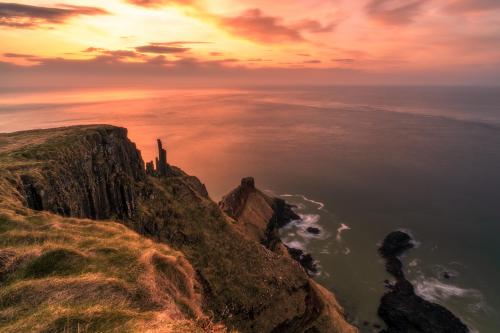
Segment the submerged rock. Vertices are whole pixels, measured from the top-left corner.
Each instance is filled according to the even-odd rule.
[[[391,333],[420,332],[431,333],[465,333],[469,331],[466,325],[461,322],[459,318],[442,306],[428,301],[415,294],[414,287],[405,277],[402,263],[398,257],[413,246],[411,237],[407,234],[401,231],[395,231],[386,236],[382,245],[379,249],[379,253],[386,261],[386,270],[396,278],[396,283],[389,286],[389,291],[382,296],[378,310],[379,315],[387,325],[387,329],[382,332]]]
[[[305,230],[311,234],[318,235],[322,232],[321,231],[319,228],[313,227],[309,227]]]

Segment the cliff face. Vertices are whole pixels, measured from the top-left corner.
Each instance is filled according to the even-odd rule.
[[[213,314],[214,321],[223,321],[229,327],[244,332],[349,332],[356,330],[344,321],[339,306],[330,301],[325,301],[327,293],[310,280],[300,266],[287,257],[271,251],[243,234],[226,218],[217,205],[209,199],[206,189],[199,180],[172,166],[159,175],[151,175],[152,165],[147,175],[140,153],[128,139],[125,129],[108,126],[84,126],[58,129],[34,131],[0,135],[0,182],[6,186],[0,194],[5,196],[4,205],[14,209],[22,206],[70,217],[118,220],[141,234],[171,246],[182,253],[193,268],[202,299],[201,304],[204,312]],[[262,216],[276,213],[265,211]]]
[[[64,216],[83,217],[94,219],[132,219],[136,210],[135,184],[145,179],[144,167],[140,153],[127,138],[127,133],[125,129],[104,126],[89,130],[83,127],[40,132],[41,136],[46,136],[46,144],[24,146],[22,150],[11,152],[10,157],[23,161],[32,161],[33,165],[25,170],[18,170],[18,188],[28,207],[37,210],[47,210]]]

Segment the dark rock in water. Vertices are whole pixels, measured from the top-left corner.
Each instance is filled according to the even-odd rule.
[[[448,272],[444,272],[443,274],[443,278],[448,279],[452,278],[451,277],[451,276]]]
[[[381,325],[375,323],[374,325],[373,323],[373,328],[377,329],[381,329]]]
[[[313,258],[310,254],[306,253],[302,250],[294,248],[288,247],[287,248],[289,253],[292,258],[299,262],[304,269],[311,275],[318,272],[317,266]]]
[[[369,326],[370,323],[368,321],[364,321],[363,324],[363,326]]]
[[[398,256],[400,255],[409,249],[413,247],[412,239],[409,235],[401,231],[395,231],[386,236],[381,247],[379,248],[379,252],[384,258],[388,258],[394,256]]]
[[[381,299],[378,311],[379,315],[387,325],[387,329],[383,332],[394,333],[414,332],[445,333],[464,333],[469,331],[466,325],[462,323],[459,319],[443,306],[433,303],[427,301],[415,294],[413,285],[406,279],[402,268],[403,266],[398,256],[402,254],[407,250],[413,247],[411,237],[405,233],[400,231],[396,231],[389,234],[385,239],[382,246],[380,247],[379,252],[386,261],[386,270],[396,278],[396,283],[390,287],[390,289]]]
[[[308,227],[306,230],[310,233],[315,235],[319,235],[321,231],[320,230],[319,228],[313,227]]]

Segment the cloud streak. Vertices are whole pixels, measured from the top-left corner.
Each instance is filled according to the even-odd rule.
[[[283,18],[279,16],[268,15],[259,8],[251,8],[244,11],[237,15],[230,16],[219,15],[212,13],[206,9],[196,0],[128,0],[129,3],[140,6],[153,8],[167,6],[180,6],[188,8],[187,14],[205,20],[213,22],[221,29],[227,31],[233,35],[257,42],[266,43],[297,42],[305,41],[303,33],[322,33],[334,31],[336,23],[323,24],[316,20],[307,19],[297,22],[289,24],[285,23]]]
[[[236,16],[228,17],[217,17],[215,22],[218,22],[219,27],[233,34],[256,42],[269,43],[298,42],[305,41],[303,32],[316,33],[330,32],[335,28],[335,24],[331,23],[326,25],[321,24],[318,20],[303,20],[294,24],[285,24],[282,17],[267,15],[257,8],[247,10]]]
[[[471,13],[484,12],[492,10],[500,10],[500,0],[453,0],[445,9],[452,13]]]
[[[190,48],[176,45],[183,45],[178,42],[176,43],[151,43],[147,45],[135,47],[136,51],[144,53],[165,54],[177,54],[184,53],[190,50]]]
[[[146,7],[154,8],[166,6],[175,5],[187,6],[192,5],[196,3],[196,0],[127,0],[128,3],[139,6]]]
[[[102,9],[94,7],[88,7],[69,5],[60,5],[57,7],[48,7],[36,6],[13,3],[0,3],[0,26],[4,26],[12,28],[36,28],[48,24],[62,24],[73,17],[80,16],[84,16],[105,15],[110,13]]]
[[[366,13],[373,19],[382,23],[392,25],[403,25],[412,23],[421,12],[423,6],[428,0],[370,0],[365,8]]]

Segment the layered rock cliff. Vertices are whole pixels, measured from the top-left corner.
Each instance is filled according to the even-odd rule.
[[[252,233],[246,233],[233,224],[215,203],[211,201],[203,184],[197,179],[172,166],[155,173],[146,172],[140,153],[128,138],[126,129],[104,126],[85,126],[4,134],[0,135],[0,174],[2,206],[13,211],[26,207],[36,211],[46,211],[66,217],[94,219],[97,227],[102,220],[117,220],[139,233],[161,243],[167,244],[183,254],[193,271],[200,297],[200,309],[215,321],[223,322],[228,328],[244,332],[356,332],[354,328],[346,322],[338,305],[331,294],[312,281],[298,264],[285,255],[271,251],[259,243],[264,239],[274,239],[258,228]],[[265,217],[279,213],[279,206],[285,202],[275,204],[273,211],[254,211],[256,216]],[[235,211],[236,216],[247,213]],[[283,219],[276,215],[275,222]],[[249,224],[253,215],[248,214]]]

